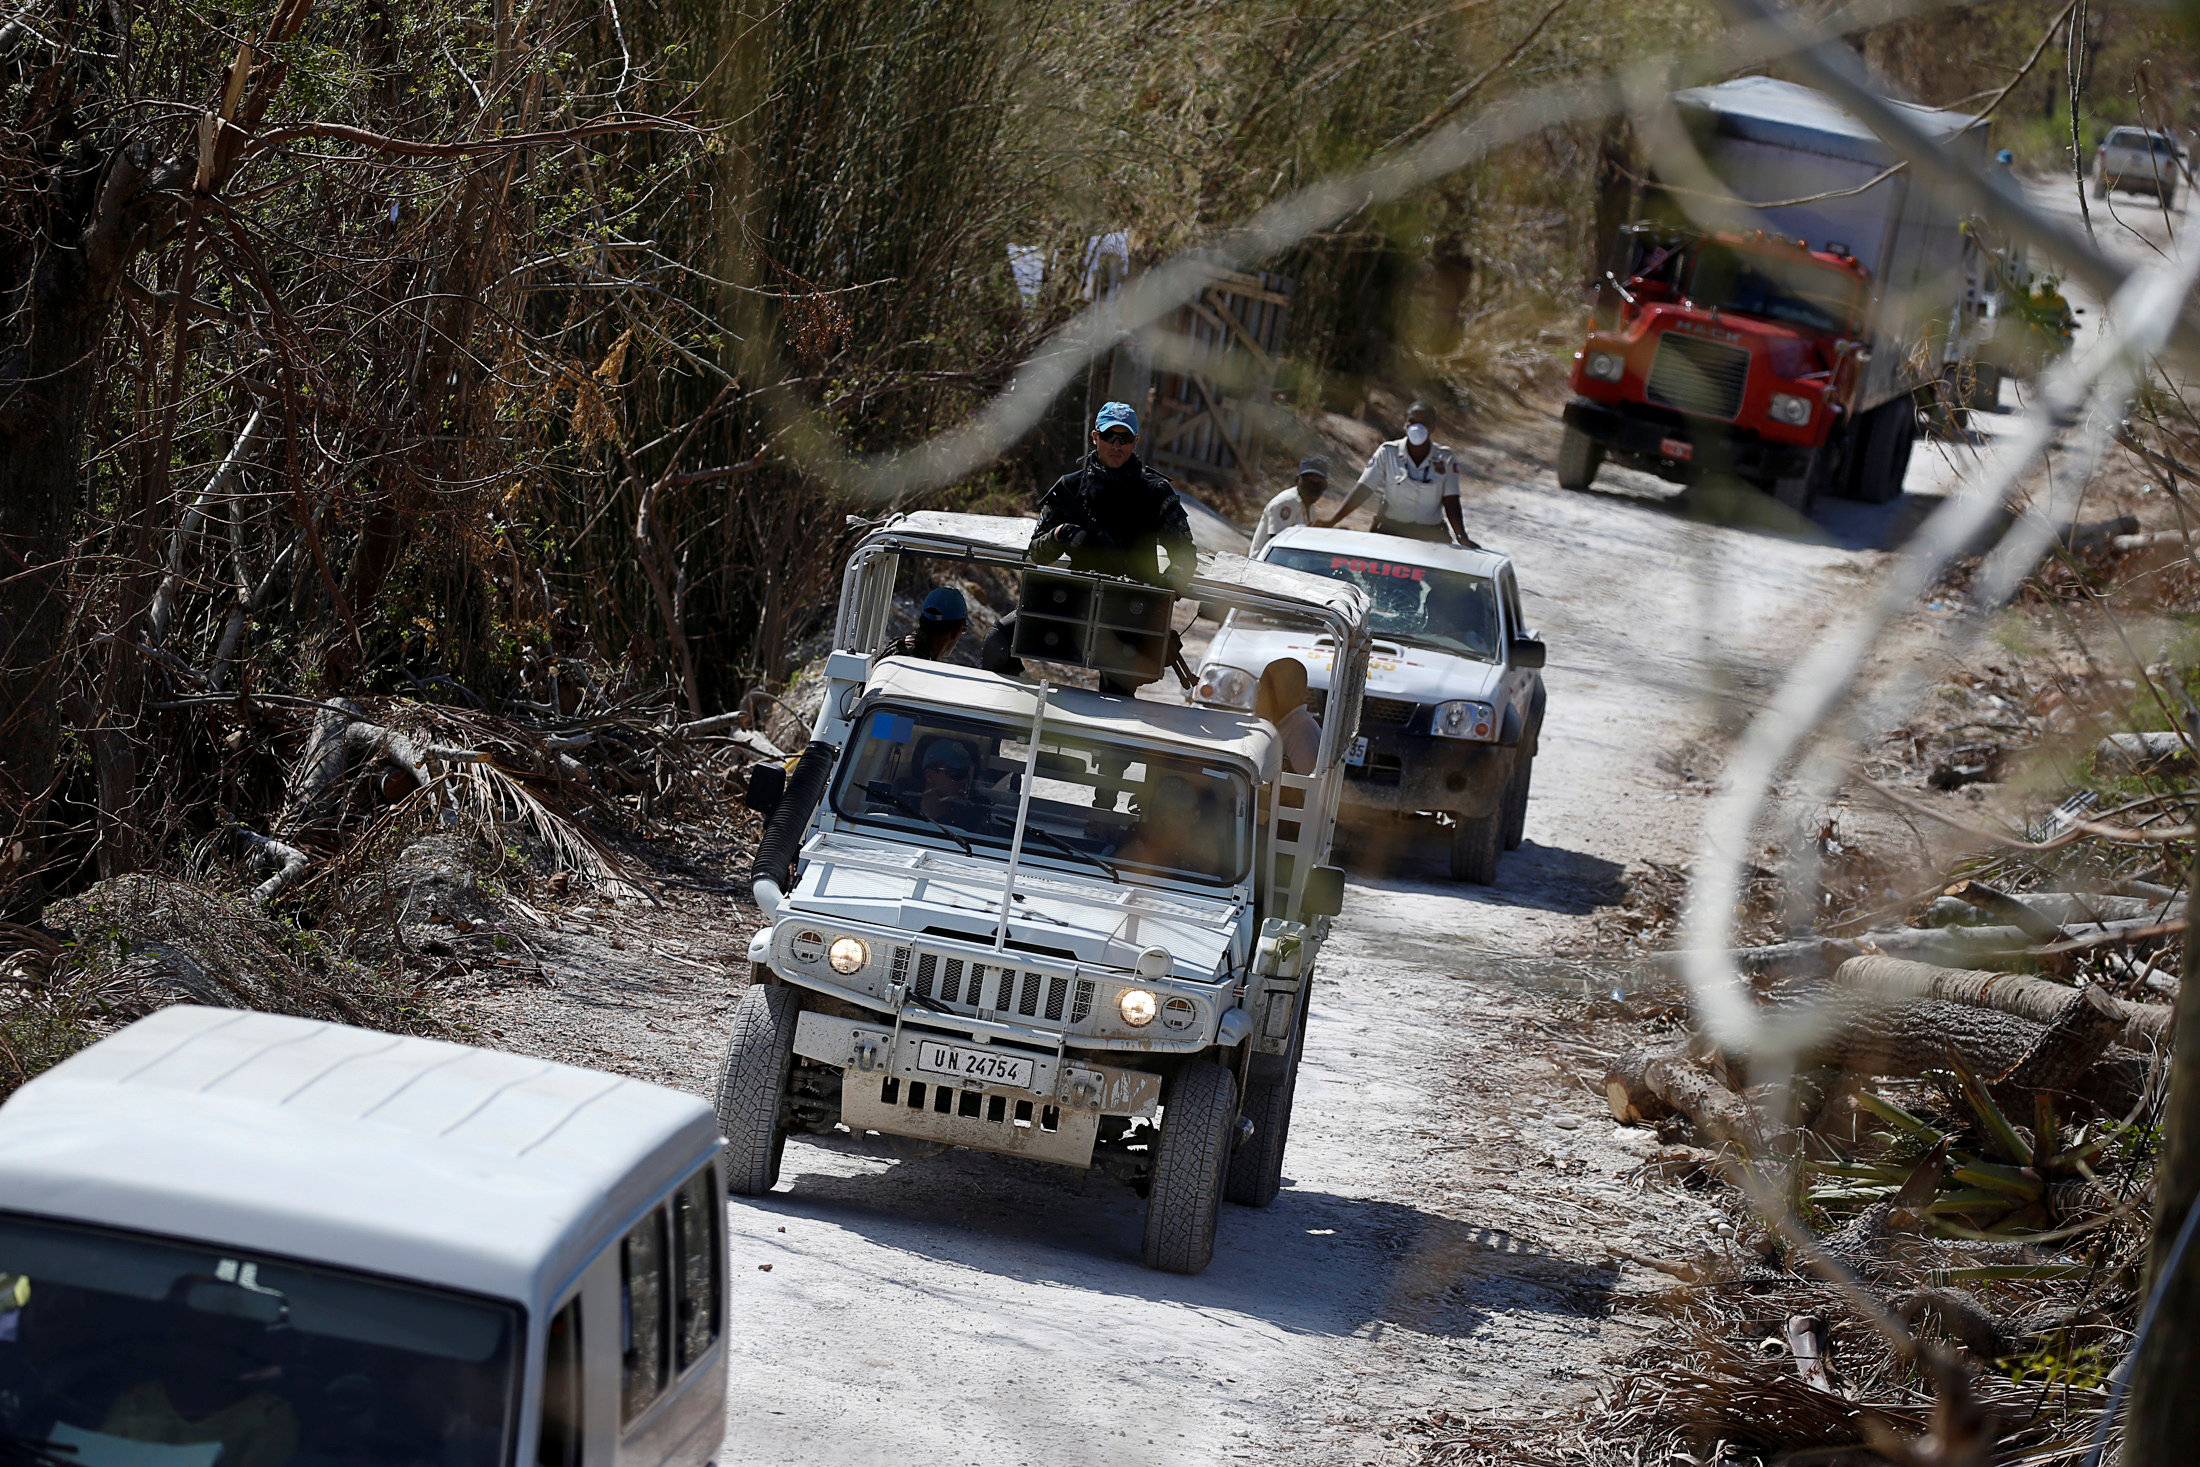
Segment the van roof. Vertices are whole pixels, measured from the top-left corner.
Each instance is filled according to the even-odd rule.
[[[550,1304],[608,1233],[613,1236],[718,1146],[713,1113],[698,1099],[641,1081],[463,1045],[249,1011],[173,1006],[139,1021],[26,1084],[0,1110],[0,1198],[11,1211],[189,1238],[538,1304]]]
[[[1348,557],[1446,569],[1492,579],[1510,561],[1504,553],[1484,548],[1470,549],[1439,542],[1415,540],[1367,532],[1298,525],[1279,532],[1263,548],[1264,554],[1276,549],[1299,548]]]
[[[1122,697],[1057,686],[1049,694],[1045,727],[1113,743],[1142,739],[1186,745],[1200,752],[1234,755],[1248,762],[1264,782],[1274,779],[1280,767],[1280,746],[1274,728],[1254,716],[1154,700]],[[1029,725],[1036,708],[1038,685],[963,666],[891,656],[877,663],[866,686],[866,697],[896,697],[988,715],[1012,724]]]

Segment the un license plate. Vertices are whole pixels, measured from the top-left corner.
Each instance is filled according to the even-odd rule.
[[[1367,760],[1369,739],[1365,735],[1356,737],[1348,752],[1346,762],[1350,767],[1364,767]]]
[[[1034,1059],[964,1048],[923,1040],[918,1047],[917,1068],[922,1071],[981,1084],[1032,1088],[1035,1071]]]
[[[1686,441],[1670,437],[1662,439],[1659,451],[1662,456],[1679,461],[1691,461],[1693,456],[1693,446]]]

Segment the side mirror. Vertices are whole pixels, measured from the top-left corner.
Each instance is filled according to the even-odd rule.
[[[786,771],[782,764],[766,762],[755,765],[749,770],[743,803],[768,822],[784,795],[786,784]]]
[[[1333,917],[1341,914],[1345,887],[1345,874],[1340,866],[1317,866],[1308,873],[1301,901],[1302,918],[1325,916]]]
[[[1547,650],[1545,642],[1537,638],[1516,638],[1511,641],[1509,652],[1511,661],[1515,666],[1525,669],[1542,669],[1546,664]]]

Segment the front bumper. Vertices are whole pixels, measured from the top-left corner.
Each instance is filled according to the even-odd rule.
[[[1515,747],[1408,733],[1369,731],[1364,764],[1347,767],[1341,802],[1345,808],[1391,812],[1446,811],[1472,819],[1496,813],[1518,753]]]
[[[1714,474],[1729,474],[1762,485],[1802,475],[1808,468],[1813,447],[1772,442],[1745,428],[1635,402],[1611,406],[1575,397],[1563,410],[1563,421],[1601,445],[1613,461],[1677,483],[1692,484]],[[1674,443],[1687,444],[1688,454],[1678,456],[1671,450]]]
[[[906,1012],[901,1026],[805,1011],[798,1019],[794,1048],[796,1055],[843,1070],[840,1117],[848,1127],[1080,1166],[1090,1164],[1101,1115],[1153,1116],[1158,1104],[1162,1080],[1159,1074],[1088,1063],[1068,1057],[1018,1050],[1012,1058],[1033,1065],[1028,1086],[950,1079],[918,1067],[920,1042],[948,1041],[946,1033],[911,1027]]]

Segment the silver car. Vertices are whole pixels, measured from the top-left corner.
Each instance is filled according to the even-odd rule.
[[[2165,210],[2174,208],[2179,180],[2190,166],[2186,151],[2166,133],[2124,125],[2111,129],[2096,151],[2093,185],[2094,198],[2104,198],[2111,188],[2155,195]]]

